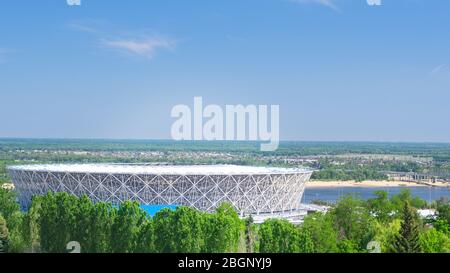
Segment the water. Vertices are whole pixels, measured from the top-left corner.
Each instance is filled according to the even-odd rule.
[[[168,208],[174,210],[178,207],[174,205],[141,205],[140,207],[151,216],[153,217],[156,213],[165,208]]]
[[[368,199],[374,197],[373,192],[380,190],[386,191],[391,196],[400,193],[401,190],[407,187],[348,187],[327,188],[308,188],[306,189],[302,199],[302,203],[312,203],[312,201],[317,200],[325,201],[331,203],[336,203],[337,200],[344,195],[350,193],[355,193],[359,195],[362,199]],[[432,187],[409,187],[406,189],[410,189],[412,196],[421,198],[429,202],[436,200],[442,197],[446,197],[450,198],[450,188]]]

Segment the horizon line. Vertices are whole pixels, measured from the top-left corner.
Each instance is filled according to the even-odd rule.
[[[97,141],[141,141],[167,141],[183,143],[183,142],[210,143],[218,143],[222,142],[233,143],[262,143],[267,141],[259,140],[211,140],[213,141],[205,140],[178,140],[159,138],[111,138],[95,137],[89,138],[67,137],[4,137],[0,136],[0,140],[62,140]],[[306,143],[310,142],[323,143],[377,143],[381,144],[385,143],[410,144],[450,144],[450,142],[436,141],[429,141],[387,140],[280,140],[280,143],[295,142],[302,142]]]

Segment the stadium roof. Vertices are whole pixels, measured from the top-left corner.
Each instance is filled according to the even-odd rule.
[[[165,165],[143,164],[50,164],[46,165],[25,165],[8,167],[9,169],[14,170],[46,172],[58,172],[81,173],[100,173],[123,174],[154,174],[158,175],[162,174],[169,175],[245,175],[270,174],[283,174],[306,173],[312,172],[311,170],[300,168],[286,168],[264,167],[229,165]]]

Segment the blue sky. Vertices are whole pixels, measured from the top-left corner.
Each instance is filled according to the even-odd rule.
[[[126,1],[82,0],[82,6],[68,6],[65,0],[39,1],[3,0],[0,10],[0,137],[101,138],[170,138],[170,128],[174,120],[170,116],[171,108],[177,104],[193,104],[193,96],[202,96],[205,104],[280,104],[280,135],[283,140],[414,141],[450,142],[450,1],[436,0],[383,0],[381,6],[370,6],[363,0],[246,0],[208,1],[168,0],[160,1],[132,0]]]

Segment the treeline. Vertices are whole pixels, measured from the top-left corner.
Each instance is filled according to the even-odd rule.
[[[62,253],[67,252],[67,243],[74,241],[80,244],[82,252],[91,253],[146,253],[157,252],[168,253],[187,252],[191,253],[202,252],[237,252],[240,238],[244,229],[243,222],[231,206],[224,204],[217,209],[216,213],[208,214],[186,207],[180,207],[175,210],[164,209],[151,217],[134,202],[124,202],[120,207],[115,207],[108,203],[99,202],[95,204],[86,196],[80,198],[64,193],[50,193],[44,196],[35,197],[29,211],[22,215],[22,223],[19,229],[22,241],[16,243],[12,250],[17,251],[29,250],[56,253]],[[8,222],[9,216],[5,216]]]
[[[240,219],[233,208],[227,204],[220,206],[215,213],[204,213],[188,207],[180,207],[175,210],[165,209],[151,217],[142,210],[137,203],[127,202],[118,207],[105,203],[92,203],[88,197],[78,198],[64,193],[50,194],[34,198],[32,205],[26,213],[20,211],[13,192],[0,190],[0,251],[17,252],[42,252],[61,253],[68,252],[67,247],[68,243],[74,241],[78,242],[83,253],[224,253],[232,252],[289,253],[363,253],[371,251],[370,242],[376,242],[382,252],[450,252],[450,202],[443,199],[431,205],[439,211],[438,218],[422,219],[417,214],[416,209],[427,205],[425,201],[412,197],[410,191],[406,190],[390,198],[385,191],[377,191],[374,198],[364,200],[352,195],[345,196],[325,214],[319,213],[308,215],[299,227],[284,220],[272,219],[260,224],[254,224],[252,218]]]
[[[54,150],[111,151],[210,151],[239,152],[272,155],[297,155],[304,156],[321,154],[321,155],[358,154],[385,154],[414,155],[418,156],[439,158],[449,161],[450,157],[450,144],[426,143],[352,142],[324,142],[302,141],[281,141],[278,150],[273,152],[260,152],[260,142],[254,141],[183,141],[161,140],[126,140],[58,139],[0,139],[0,151],[31,150]]]
[[[352,180],[356,181],[379,180],[385,180],[389,178],[386,175],[370,167],[359,167],[353,170],[344,170],[339,168],[335,168],[327,167],[314,172],[312,175],[311,179],[318,180],[329,180],[348,181]]]
[[[312,174],[312,179],[319,180],[337,180],[341,181],[352,180],[358,181],[371,180],[384,180],[388,179],[387,175],[383,172],[393,171],[391,172],[404,172],[433,173],[448,173],[450,170],[447,164],[435,163],[431,166],[426,166],[417,162],[401,161],[375,160],[368,162],[361,162],[360,160],[350,159],[321,159],[318,164],[320,168]]]

